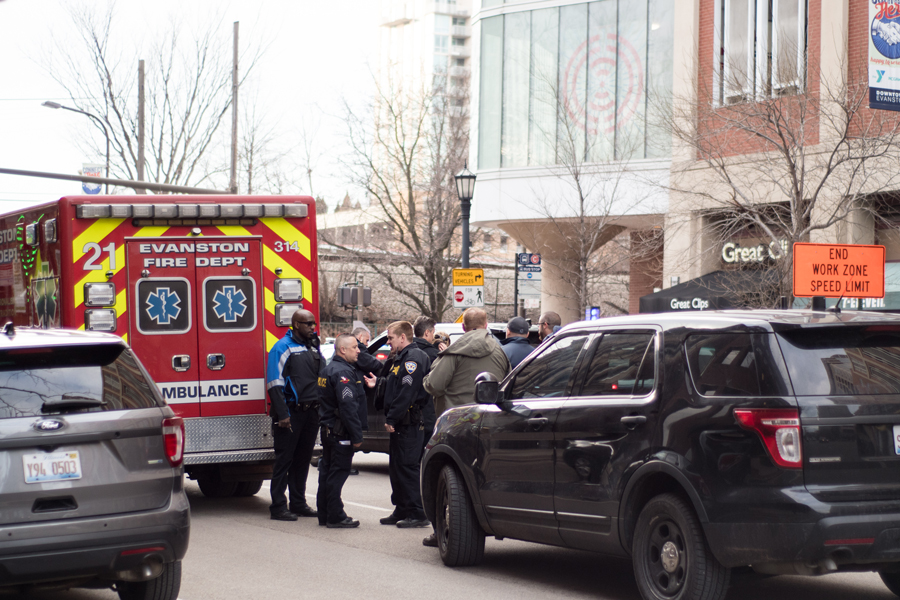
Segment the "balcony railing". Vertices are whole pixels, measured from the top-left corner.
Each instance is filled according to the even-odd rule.
[[[470,57],[470,51],[469,47],[465,46],[458,46],[450,45],[449,52],[450,56],[455,57]]]
[[[455,3],[451,3],[440,0],[434,0],[429,4],[432,6],[435,13],[446,14],[457,16],[469,16],[469,9],[459,6]]]
[[[454,25],[451,29],[451,34],[455,37],[471,37],[471,29],[469,26],[461,25]]]
[[[448,74],[452,77],[469,77],[471,73],[470,68],[465,66],[451,66],[448,71]]]

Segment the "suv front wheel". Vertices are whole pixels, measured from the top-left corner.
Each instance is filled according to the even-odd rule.
[[[468,566],[478,564],[483,558],[485,543],[485,534],[478,523],[473,506],[461,477],[454,467],[445,464],[440,473],[437,484],[435,529],[438,546],[442,560],[446,566]]]
[[[679,496],[672,494],[662,494],[651,499],[642,510],[637,522],[632,551],[634,570],[640,593],[645,600],[721,600],[726,595],[730,571],[719,563],[711,553],[705,540],[699,521],[690,506]]]

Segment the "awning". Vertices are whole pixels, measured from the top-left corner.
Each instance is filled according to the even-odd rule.
[[[746,270],[744,271],[715,271],[653,294],[642,296],[639,301],[639,313],[649,313],[700,310],[711,310],[746,307],[765,285],[771,285],[778,274],[771,270]]]

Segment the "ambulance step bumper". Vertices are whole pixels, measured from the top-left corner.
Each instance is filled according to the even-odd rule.
[[[256,450],[233,451],[221,452],[186,453],[184,457],[184,463],[186,466],[208,464],[217,464],[237,462],[268,461],[274,461],[275,457],[275,452],[271,449],[258,449]]]

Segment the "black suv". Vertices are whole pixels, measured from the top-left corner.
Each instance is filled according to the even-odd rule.
[[[184,424],[165,404],[146,371],[121,338],[106,334],[69,331],[15,330],[9,323],[0,334],[0,538],[0,594],[15,589],[25,595],[43,589],[64,589],[72,587],[115,587],[121,600],[176,600],[181,580],[181,561],[189,545],[190,509],[183,487]]]
[[[798,311],[721,311],[617,317],[569,325],[550,338],[500,383],[483,373],[476,386],[475,404],[450,410],[441,416],[422,463],[422,492],[428,517],[435,523],[442,560],[449,566],[475,564],[483,557],[485,534],[632,557],[639,590],[645,599],[719,599],[725,596],[731,568],[749,566],[763,574],[819,574],[848,570],[878,571],[889,590],[900,596],[900,315]]]

